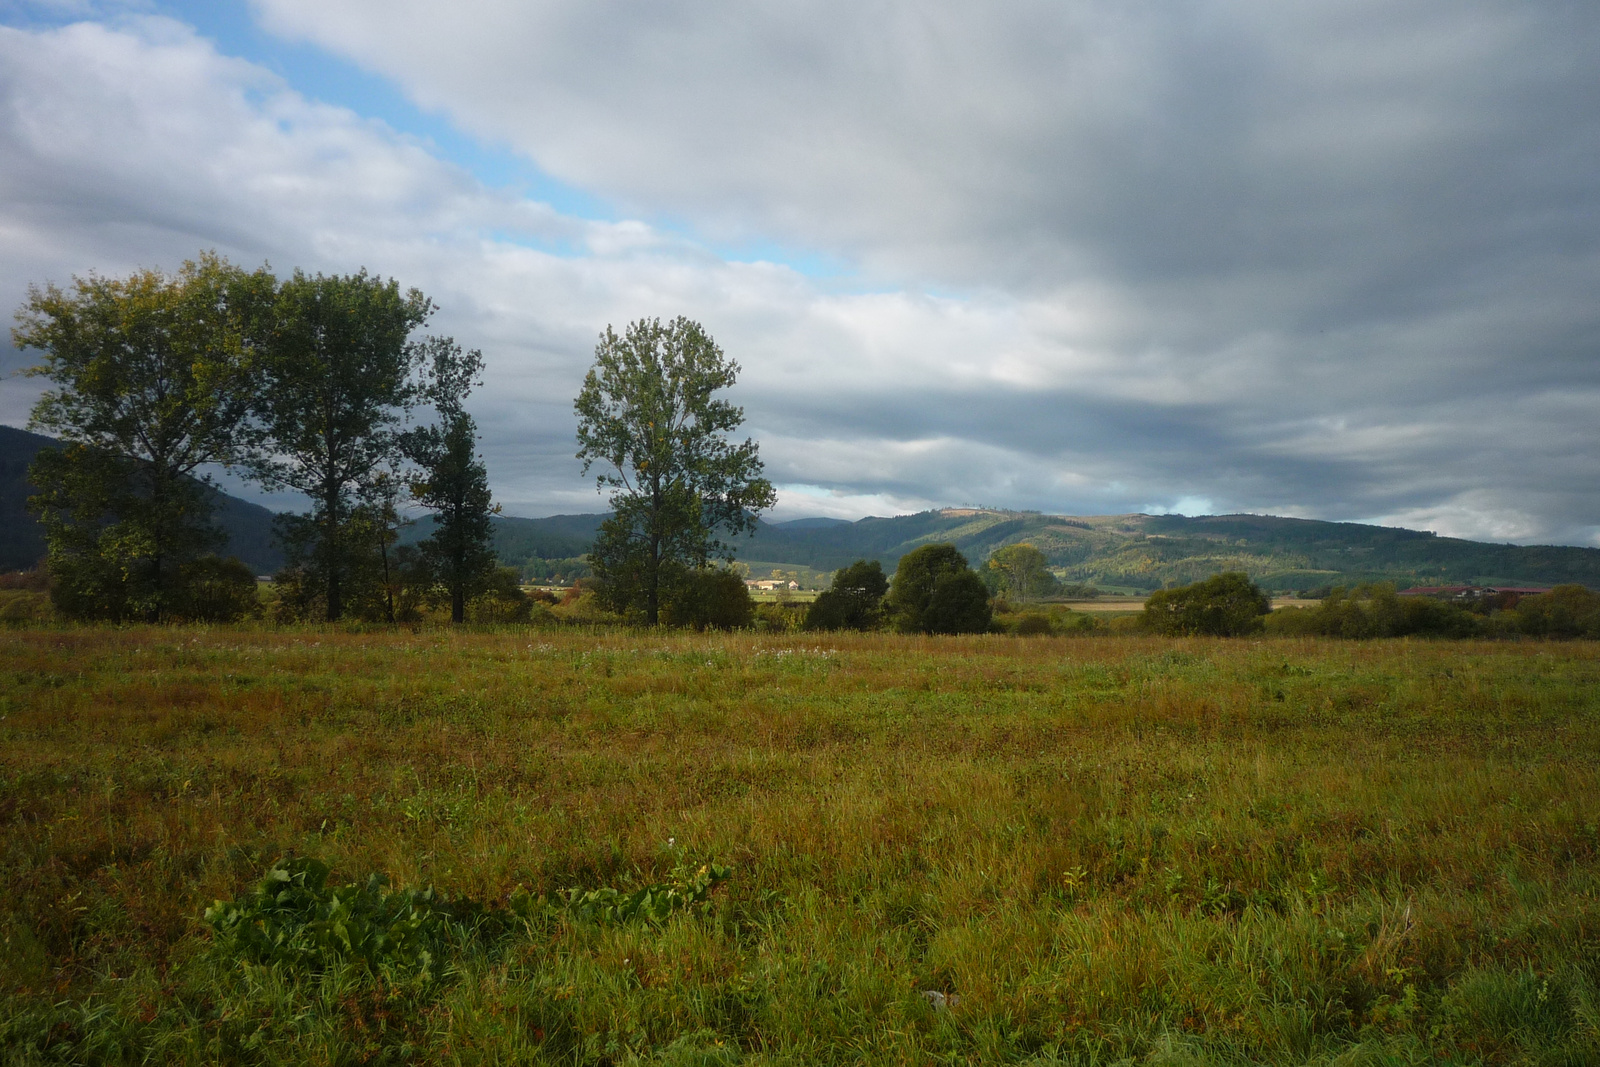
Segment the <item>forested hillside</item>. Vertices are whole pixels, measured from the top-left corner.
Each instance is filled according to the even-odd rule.
[[[43,528],[27,509],[26,500],[37,491],[27,480],[27,469],[39,449],[58,444],[54,438],[7,426],[0,426],[0,571],[24,569],[35,565],[45,554]],[[236,556],[259,574],[270,574],[283,565],[283,555],[272,539],[272,512],[266,508],[214,490],[214,518],[229,536],[222,555]]]
[[[1065,581],[1142,589],[1197,580],[1222,571],[1242,570],[1270,589],[1297,590],[1365,581],[1392,581],[1402,588],[1419,584],[1486,584],[1549,585],[1572,582],[1600,588],[1600,548],[1497,545],[1436,536],[1430,533],[1351,523],[1245,515],[1195,517],[1139,515],[1076,517],[970,509],[947,509],[891,518],[868,518],[855,522],[800,521],[762,525],[753,537],[739,541],[739,557],[830,571],[860,558],[878,559],[891,569],[901,556],[923,544],[947,540],[957,545],[975,565],[1002,545],[1026,541],[1040,548]],[[544,539],[563,555],[573,554],[586,529],[593,531],[602,515],[502,521],[516,524],[521,545],[536,546]]]

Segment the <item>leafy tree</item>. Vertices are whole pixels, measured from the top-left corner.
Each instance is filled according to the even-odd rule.
[[[422,558],[428,563],[450,602],[452,623],[464,622],[468,601],[488,590],[496,574],[497,561],[492,548],[492,516],[500,509],[492,504],[485,465],[476,451],[477,437],[475,421],[463,408],[464,398],[480,380],[484,362],[478,350],[464,351],[449,338],[435,338],[426,343],[424,394],[439,414],[439,424],[409,431],[404,437],[405,454],[420,468],[410,486],[417,502],[435,513],[435,531],[421,543]]]
[[[882,618],[882,606],[889,584],[879,561],[860,560],[836,572],[830,588],[819,595],[808,608],[804,623],[807,630],[866,630],[877,626]]]
[[[209,253],[171,275],[145,269],[122,279],[76,278],[71,289],[31,287],[12,336],[16,346],[44,351],[44,361],[28,371],[56,383],[37,401],[30,424],[66,440],[67,448],[40,450],[29,475],[42,492],[31,501],[46,529],[50,569],[57,580],[58,608],[77,617],[163,619],[182,598],[185,569],[226,540],[211,521],[211,498],[196,474],[207,464],[238,464],[252,444],[248,415],[257,385],[257,344],[276,281],[265,268],[249,273]]]
[[[656,625],[675,586],[693,582],[712,558],[733,559],[733,548],[720,538],[754,530],[756,514],[776,500],[751,439],[735,445],[724,436],[743,423],[743,410],[712,394],[733,385],[739,370],[698,324],[680,317],[664,325],[659,319],[635,321],[620,338],[609,326],[597,344],[595,361],[576,400],[579,452],[586,474],[596,460],[610,467],[597,476],[597,487],[612,489],[612,515],[602,524],[589,555],[602,600],[611,610],[642,614],[647,624]]]
[[[1049,571],[1047,557],[1032,544],[1025,542],[1001,547],[990,556],[987,566],[999,575],[1001,591],[1025,604],[1030,596],[1049,595],[1059,589],[1059,583]]]
[[[923,546],[901,558],[887,600],[887,606],[897,629],[903,632],[941,633],[970,633],[987,631],[992,618],[987,590],[979,576],[971,570],[966,559],[953,545],[940,543]]]
[[[1142,618],[1143,626],[1161,634],[1235,636],[1262,630],[1264,617],[1271,611],[1270,598],[1242,572],[1226,572],[1184,587],[1157,591],[1146,602]]]
[[[383,535],[372,532],[384,524],[384,476],[399,460],[397,424],[416,401],[419,388],[410,375],[419,358],[419,348],[408,336],[432,314],[433,304],[415,288],[402,295],[397,282],[369,276],[364,270],[351,276],[310,276],[299,271],[281,286],[274,309],[274,327],[265,351],[265,378],[257,409],[266,429],[268,448],[254,467],[266,486],[295,488],[313,500],[310,514],[291,521],[285,531],[302,605],[319,604],[328,621],[344,615],[348,598],[364,594],[382,568],[372,564]],[[377,498],[377,508],[362,508]]]

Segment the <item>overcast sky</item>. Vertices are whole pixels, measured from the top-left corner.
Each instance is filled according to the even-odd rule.
[[[682,314],[699,321],[744,368],[734,393],[781,494],[776,516],[890,514],[964,502],[1077,514],[1246,511],[1395,524],[1484,539],[1600,545],[1600,4],[1520,0],[1079,2],[535,0],[0,1],[0,305],[18,307],[29,283],[179,263],[210,247],[243,264],[346,273],[363,266],[424,290],[442,306],[433,327],[485,352],[490,379],[474,402],[496,495],[512,515],[601,510],[574,456],[572,401],[605,325]],[[39,383],[11,376],[0,382],[0,422],[22,425]],[[5,348],[7,372],[30,360]]]

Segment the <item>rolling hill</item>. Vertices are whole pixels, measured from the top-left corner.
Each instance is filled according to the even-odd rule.
[[[27,468],[40,449],[58,444],[56,439],[0,424],[0,571],[25,569],[36,564],[46,553],[42,526],[26,507],[27,497],[37,492],[27,480]],[[237,557],[259,574],[269,574],[283,565],[283,555],[272,540],[273,511],[213,489],[214,517],[229,537],[222,554]]]
[[[951,541],[977,566],[1000,546],[1027,540],[1042,550],[1063,581],[1144,591],[1197,580],[1225,570],[1243,570],[1270,590],[1303,590],[1364,581],[1391,581],[1400,586],[1443,584],[1548,585],[1571,582],[1600,588],[1600,549],[1563,546],[1523,546],[1475,542],[1397,528],[1258,515],[1186,516],[1129,515],[1081,517],[984,509],[954,508],[888,518],[870,517],[854,522],[819,518],[760,524],[755,534],[738,542],[738,556],[758,568],[785,567],[827,573],[861,558],[878,559],[891,571],[901,556],[926,543]],[[537,578],[568,578],[584,572],[582,560],[604,514],[579,514],[537,518],[496,517],[494,550],[503,562]],[[51,438],[0,425],[0,570],[32,566],[44,553],[42,530],[24,505],[32,490],[26,480],[27,466],[38,449],[54,443]],[[217,491],[217,518],[229,535],[226,553],[238,556],[260,574],[281,567],[282,557],[272,540],[272,511]],[[405,529],[402,540],[418,541],[432,529],[429,518]]]
[[[1365,581],[1391,581],[1400,587],[1428,584],[1550,585],[1571,582],[1600,588],[1600,549],[1563,546],[1522,546],[1475,542],[1397,528],[1256,515],[1186,517],[1139,515],[1080,517],[979,509],[945,509],[911,515],[846,522],[808,519],[761,525],[755,535],[739,542],[739,558],[830,572],[859,558],[878,559],[891,571],[901,556],[925,543],[951,541],[976,565],[1004,544],[1026,541],[1041,549],[1064,581],[1146,590],[1197,580],[1225,570],[1244,570],[1269,590],[1298,590]],[[546,544],[563,556],[575,556],[604,516],[571,515],[542,519],[501,519],[496,547],[511,540],[530,549]],[[502,560],[520,562],[502,550]]]

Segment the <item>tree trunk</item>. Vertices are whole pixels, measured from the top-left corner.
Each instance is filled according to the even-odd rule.
[[[337,486],[330,484],[325,493],[326,523],[323,539],[323,548],[327,573],[326,596],[326,619],[330,622],[338,621],[342,616],[341,561]]]
[[[658,475],[652,478],[652,505],[650,517],[650,549],[647,561],[648,577],[647,623],[652,627],[659,626],[660,531],[661,493]]]
[[[387,552],[386,529],[379,528],[379,544],[383,570],[386,612],[386,621],[392,626],[396,621],[395,617],[393,595],[393,583],[391,577]]]

